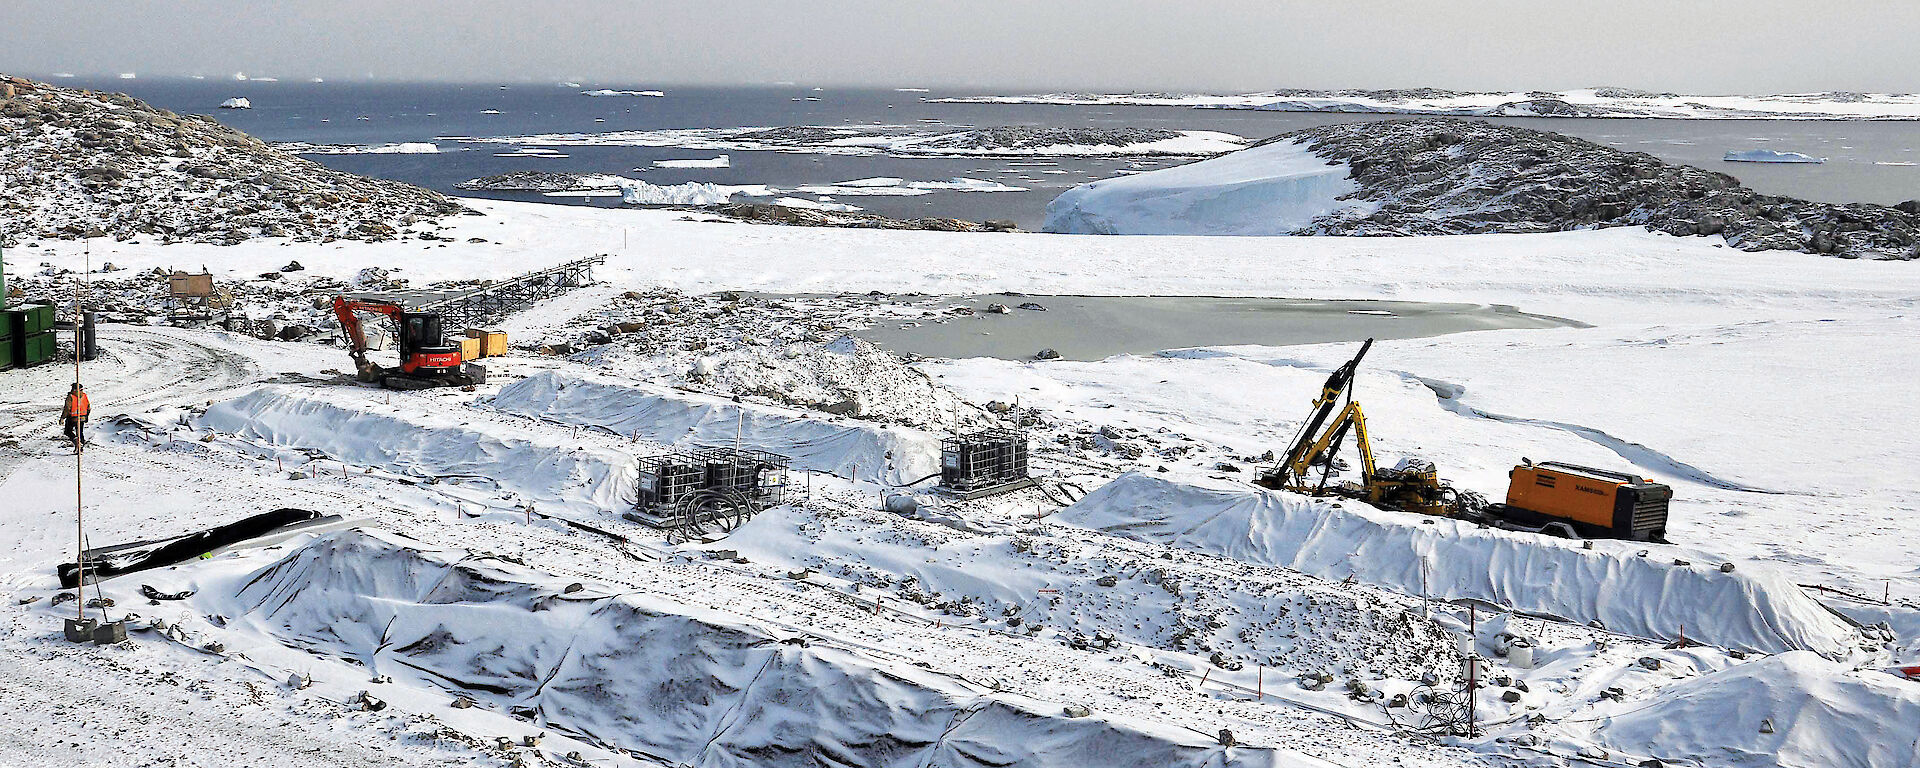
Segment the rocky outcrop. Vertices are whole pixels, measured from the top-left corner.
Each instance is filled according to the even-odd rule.
[[[944,149],[959,150],[989,150],[1030,149],[1063,146],[1100,146],[1123,147],[1181,138],[1184,134],[1175,130],[1125,127],[1119,128],[1066,128],[1035,126],[1001,126],[957,132],[914,144],[914,150],[927,151]]]
[[[394,239],[410,226],[428,224],[466,209],[445,196],[407,184],[353,176],[271,148],[263,142],[204,116],[175,114],[125,95],[60,87],[15,77],[0,76],[0,238],[10,246],[29,239],[148,236],[164,242],[188,241],[233,244],[257,236],[287,237],[303,241]]]
[[[505,173],[468,180],[455,185],[458,189],[486,191],[519,192],[555,192],[582,189],[590,175],[564,172],[526,171],[513,171]]]
[[[913,219],[896,219],[873,213],[829,211],[756,203],[729,203],[693,208],[720,214],[739,221],[766,224],[847,228],[949,231],[953,232],[1016,231],[1013,223],[991,221],[983,223],[948,218],[928,217]]]
[[[1898,207],[1864,203],[1832,204],[1754,192],[1729,175],[1663,161],[1649,154],[1629,152],[1554,133],[1453,118],[1422,118],[1327,125],[1283,134],[1261,143],[1304,141],[1316,155],[1348,164],[1360,189],[1345,197],[1377,204],[1362,212],[1336,213],[1316,220],[1298,234],[1395,235],[1534,232],[1639,225],[1674,235],[1723,235],[1731,246],[1745,250],[1794,250],[1857,258],[1915,259],[1920,238],[1920,215]]]

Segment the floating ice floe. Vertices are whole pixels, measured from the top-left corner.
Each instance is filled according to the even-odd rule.
[[[1759,149],[1727,151],[1722,161],[1731,162],[1817,164],[1826,162],[1826,158],[1818,158],[1801,153]]]
[[[861,196],[918,196],[943,191],[972,192],[995,192],[1026,191],[1027,188],[1007,185],[996,182],[963,177],[957,177],[944,181],[917,181],[909,182],[897,177],[875,177],[839,182],[829,185],[802,185],[794,191],[820,195]]]
[[[620,96],[639,97],[664,97],[664,92],[657,90],[631,90],[597,89],[593,90],[582,91],[582,95],[594,97],[616,97]]]
[[[339,155],[346,154],[434,154],[440,151],[436,144],[429,142],[405,142],[371,145],[352,145],[346,144],[320,145],[295,142],[275,144],[276,149],[299,154]]]
[[[250,99],[242,97],[233,97],[225,100],[218,105],[218,108],[225,109],[252,109]]]
[[[713,158],[703,159],[676,159],[656,160],[653,165],[659,168],[730,168],[730,157],[724,154]]]

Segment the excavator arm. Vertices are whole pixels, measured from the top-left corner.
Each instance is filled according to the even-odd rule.
[[[386,316],[397,324],[402,310],[396,305],[383,302],[360,300],[350,300],[343,296],[336,296],[333,307],[349,346],[349,353],[356,367],[356,373],[361,381],[370,382],[378,380],[383,372],[379,366],[371,362],[368,356],[368,344],[364,328],[359,319],[359,312],[368,312]]]

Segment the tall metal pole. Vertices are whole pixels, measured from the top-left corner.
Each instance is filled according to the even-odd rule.
[[[87,618],[84,590],[85,574],[83,508],[82,455],[84,442],[82,428],[76,413],[74,417],[75,436],[74,443],[75,454],[76,508],[76,578],[75,595],[79,621],[84,622]],[[81,318],[81,281],[76,281],[74,287],[74,333],[75,337],[74,360],[75,386],[81,385],[81,372],[80,365],[82,337]],[[86,244],[83,268],[90,273],[90,239]]]
[[[1477,607],[1469,603],[1470,624],[1469,639],[1471,645],[1467,660],[1469,667],[1467,690],[1467,709],[1468,721],[1467,738],[1474,738],[1476,729],[1477,677],[1479,665],[1477,645]]]

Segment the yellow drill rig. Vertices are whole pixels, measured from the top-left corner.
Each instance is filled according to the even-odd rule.
[[[1452,515],[1464,511],[1459,493],[1438,479],[1436,468],[1429,462],[1417,459],[1404,462],[1399,467],[1383,469],[1376,466],[1362,406],[1353,397],[1354,372],[1374,341],[1368,338],[1356,355],[1329,375],[1308,419],[1278,465],[1261,472],[1254,482],[1264,487],[1319,496],[1335,495],[1358,499],[1380,507],[1434,515]],[[1354,435],[1361,461],[1361,475],[1358,483],[1329,484],[1338,462],[1336,455],[1349,432]]]

